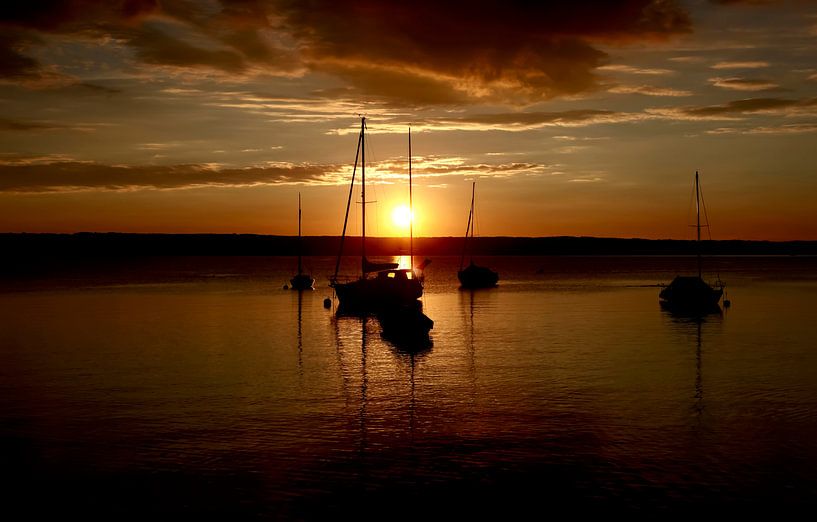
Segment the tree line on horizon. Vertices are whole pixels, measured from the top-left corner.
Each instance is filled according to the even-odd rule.
[[[98,233],[54,234],[9,233],[0,235],[0,248],[11,256],[120,256],[177,255],[253,255],[286,256],[297,255],[300,248],[302,255],[329,256],[337,255],[340,247],[340,236],[305,236],[299,240],[297,236],[273,236],[246,234],[154,234]],[[468,253],[478,255],[691,255],[696,253],[696,242],[691,240],[557,236],[553,237],[480,237],[469,240]],[[707,240],[700,243],[701,253],[705,255],[817,255],[817,241],[791,241],[781,242],[746,240]],[[461,255],[463,250],[463,237],[420,237],[413,240],[415,255]],[[404,237],[367,237],[366,254],[372,256],[407,255],[409,251],[409,239]],[[342,254],[351,256],[360,255],[360,237],[346,237]]]

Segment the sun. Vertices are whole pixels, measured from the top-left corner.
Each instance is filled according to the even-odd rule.
[[[401,205],[394,208],[391,215],[393,223],[398,227],[405,228],[409,226],[413,219],[413,215],[408,206],[404,205]]]

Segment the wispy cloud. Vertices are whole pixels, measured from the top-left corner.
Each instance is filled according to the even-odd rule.
[[[635,86],[631,85],[620,85],[608,89],[608,92],[619,94],[639,94],[648,96],[665,97],[684,97],[694,95],[691,91],[670,88],[645,85],[639,85]]]
[[[787,124],[776,126],[765,126],[746,128],[723,127],[714,129],[707,131],[707,134],[719,135],[730,134],[755,135],[786,135],[812,133],[817,132],[817,124],[813,123],[803,123],[801,124]]]
[[[617,64],[612,64],[599,67],[598,70],[604,72],[616,72],[640,75],[667,75],[674,74],[675,71],[669,69],[657,68],[641,68],[627,65]]]
[[[346,185],[351,178],[352,165],[316,164],[297,164],[282,162],[274,162],[243,168],[226,168],[218,164],[190,164],[159,166],[135,166],[107,165],[90,162],[79,162],[67,157],[54,156],[44,157],[0,157],[0,192],[12,192],[16,193],[97,191],[118,192],[145,190],[174,190],[207,187],[231,188],[268,185]],[[411,169],[414,180],[433,179],[448,177],[491,177],[534,176],[548,174],[554,166],[526,162],[496,163],[471,163],[460,157],[416,156]],[[406,183],[408,176],[404,158],[375,162],[367,165],[367,181],[373,184]]]
[[[82,163],[91,164],[94,162],[81,161],[73,156],[65,154],[28,155],[14,153],[0,153],[0,168],[12,166],[46,165],[60,163]]]
[[[573,154],[587,150],[589,147],[586,145],[576,145],[575,146],[571,146],[559,147],[552,151],[558,154]]]
[[[206,101],[201,102],[203,106],[242,111],[246,113],[267,117],[269,122],[288,123],[311,123],[332,122],[340,120],[349,120],[351,116],[364,113],[369,117],[387,119],[395,115],[395,110],[382,103],[367,101],[362,102],[349,96],[348,92],[344,91],[344,97],[335,99],[318,96],[291,96],[241,91],[223,91],[209,94]]]
[[[83,123],[61,123],[53,121],[31,120],[20,120],[4,118],[0,118],[0,131],[36,132],[59,131],[88,132],[93,132],[101,127],[108,126],[105,124]]]
[[[415,119],[412,123],[412,129],[419,132],[476,131],[480,132],[489,131],[520,132],[553,127],[583,127],[592,125],[628,122],[651,118],[645,113],[630,113],[591,109],[579,109],[559,112],[510,112],[475,114],[457,117],[443,116],[420,119]],[[405,124],[386,122],[367,127],[370,133],[381,134],[405,133]],[[348,134],[358,132],[357,127],[345,127],[332,130],[331,134]]]
[[[601,177],[597,176],[589,175],[591,176],[587,176],[572,178],[567,180],[567,182],[572,183],[581,183],[579,184],[588,183],[596,183],[605,181],[605,179]]]
[[[52,162],[31,161],[24,163],[0,159],[0,192],[68,192],[92,190],[97,191],[129,191],[149,189],[178,189],[208,186],[227,187],[237,187],[270,184],[291,184],[296,183],[333,184],[340,167],[331,165],[276,164],[240,169],[221,169],[219,165],[205,164],[194,164],[163,166],[130,166],[108,165],[86,162]]]
[[[765,79],[754,79],[735,77],[715,77],[708,80],[714,86],[724,89],[742,91],[761,91],[778,90],[780,86],[776,83]]]
[[[681,63],[699,63],[705,61],[705,58],[698,56],[678,56],[669,58],[669,60],[674,62]]]
[[[579,136],[562,135],[552,136],[552,139],[563,141],[567,141],[571,142],[578,141],[602,141],[609,140],[609,137],[601,137]]]
[[[412,175],[414,179],[449,177],[500,177],[504,178],[522,175],[529,176],[535,176],[549,174],[556,166],[529,162],[491,163],[473,163],[462,157],[415,156],[412,163]],[[377,163],[374,167],[374,179],[381,182],[407,183],[408,175],[405,159],[400,158]],[[369,171],[367,167],[367,181],[369,178]]]
[[[765,68],[770,66],[770,63],[765,61],[723,61],[712,65],[711,69],[750,69]]]
[[[748,98],[750,99],[737,100],[719,105],[648,109],[647,112],[667,119],[712,121],[723,120],[739,120],[743,115],[752,114],[765,114],[786,116],[809,115],[817,113],[817,98],[812,98],[797,100],[777,98]]]

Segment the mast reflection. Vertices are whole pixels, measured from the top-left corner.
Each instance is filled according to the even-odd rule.
[[[691,337],[694,332],[695,346],[695,369],[694,400],[692,409],[700,420],[705,409],[704,396],[703,365],[703,355],[704,351],[703,340],[704,327],[708,326],[707,330],[720,326],[725,318],[719,307],[717,311],[710,310],[705,313],[684,313],[664,308],[663,313],[670,319],[675,330]]]

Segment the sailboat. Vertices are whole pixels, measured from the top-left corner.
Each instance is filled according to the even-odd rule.
[[[297,274],[290,281],[292,290],[313,290],[314,279],[311,275],[303,273],[302,264],[302,250],[301,227],[301,196],[299,192],[298,199],[298,270]]]
[[[498,273],[489,268],[476,265],[471,256],[470,263],[467,267],[463,268],[465,257],[470,235],[471,241],[473,241],[475,215],[474,217],[475,191],[475,181],[472,184],[472,195],[471,204],[461,259],[460,268],[457,275],[462,288],[487,288],[496,286],[499,278]]]
[[[403,269],[398,268],[398,263],[371,263],[366,256],[366,205],[365,180],[365,140],[366,118],[361,116],[361,126],[341,239],[340,250],[337,259],[334,275],[330,277],[330,286],[334,289],[339,301],[339,311],[346,313],[371,313],[403,306],[415,306],[423,293],[423,285],[413,268]],[[361,215],[361,276],[355,279],[343,278],[338,275],[343,248],[358,162],[360,158],[362,214]]]
[[[700,216],[701,200],[699,178],[697,170],[695,176],[696,210],[696,224],[697,234],[696,239],[698,276],[678,276],[667,286],[662,289],[659,294],[659,300],[662,306],[672,310],[697,313],[703,313],[719,310],[719,303],[724,291],[724,285],[720,280],[712,287],[702,279],[702,264],[700,246],[701,227],[707,225],[701,225]]]

